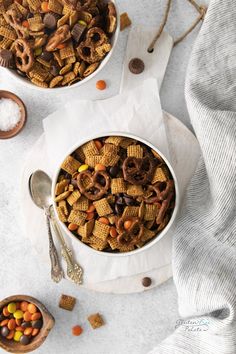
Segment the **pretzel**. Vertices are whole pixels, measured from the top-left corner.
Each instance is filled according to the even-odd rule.
[[[155,164],[153,159],[149,156],[145,156],[144,158],[128,157],[124,160],[122,168],[123,169],[124,179],[130,183],[132,184],[139,185],[144,185],[152,181],[153,173],[154,175]]]
[[[138,243],[142,237],[144,232],[144,226],[140,219],[138,217],[122,216],[118,221],[117,225],[119,234],[117,238],[117,240],[121,245],[130,246],[134,245]],[[127,221],[132,221],[132,223],[131,227],[127,230],[125,229],[124,224]]]
[[[90,200],[97,200],[99,199],[106,193],[110,186],[110,178],[106,171],[98,171],[93,174],[89,171],[82,171],[77,177],[77,184],[80,191],[80,192]],[[86,176],[88,180],[89,178],[89,182],[86,186],[83,184],[83,180]]]
[[[7,23],[13,27],[14,29],[17,24],[20,24],[21,17],[17,11],[16,10],[12,8],[13,9],[10,9],[4,14],[3,15]]]
[[[84,41],[83,40],[77,48],[78,54],[81,59],[90,64],[96,63],[97,62],[101,59],[99,55],[97,54],[95,45],[91,41],[87,40]]]
[[[19,39],[16,39],[13,45],[15,54],[16,67],[21,71],[26,73],[29,72],[32,67],[34,63],[34,58],[32,49],[29,44],[26,40],[22,38],[17,38]]]
[[[171,201],[174,195],[174,192],[172,191],[165,200],[164,199],[160,208],[156,218],[156,222],[157,224],[161,224],[164,220],[166,212],[168,209]]]
[[[90,43],[96,45],[94,46],[99,46],[107,42],[107,36],[104,31],[100,28],[96,27],[92,27],[94,28],[89,29],[87,33],[86,38]]]
[[[151,186],[148,187],[148,191],[152,192],[152,195],[147,198],[144,198],[144,201],[148,204],[157,203],[161,201],[164,201],[174,190],[174,182],[173,180],[169,180],[165,182],[157,182],[155,185]]]
[[[71,36],[70,32],[70,28],[69,25],[65,24],[57,29],[51,36],[46,46],[46,50],[50,52],[51,51],[55,51],[57,48],[59,44],[63,43],[68,40]]]
[[[116,28],[117,18],[115,6],[112,2],[109,2],[108,5],[107,25],[107,31],[110,35],[111,34],[115,31]]]

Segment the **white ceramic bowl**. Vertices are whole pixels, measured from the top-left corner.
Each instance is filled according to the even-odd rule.
[[[38,86],[31,83],[29,79],[20,76],[15,70],[7,69],[7,71],[11,77],[12,77],[24,86],[35,89],[40,91],[49,92],[60,92],[74,88],[80,87],[81,86],[88,81],[96,76],[106,65],[110,59],[114,51],[118,38],[120,31],[120,18],[118,8],[115,0],[109,0],[111,1],[115,4],[117,16],[117,25],[116,30],[111,39],[111,42],[112,48],[101,63],[97,70],[96,70],[90,75],[81,81],[78,82],[70,86],[57,87],[53,88],[43,88]]]
[[[102,134],[92,136],[83,141],[79,144],[74,145],[63,157],[59,166],[53,177],[52,188],[52,193],[53,207],[58,221],[65,234],[69,237],[73,237],[84,247],[89,251],[89,250],[97,254],[114,257],[118,257],[136,254],[144,251],[152,246],[161,240],[166,234],[172,225],[176,217],[179,207],[179,191],[178,182],[173,168],[170,163],[164,155],[159,151],[157,147],[145,140],[135,135],[127,133],[115,132],[110,132]],[[154,238],[149,242],[142,247],[133,251],[121,253],[112,253],[100,251],[95,250],[79,240],[73,233],[69,231],[65,224],[59,220],[56,209],[56,203],[54,202],[55,194],[55,188],[58,178],[61,169],[60,166],[67,156],[71,154],[78,148],[87,142],[91,140],[100,138],[105,136],[121,136],[137,140],[148,146],[155,151],[162,157],[169,169],[172,175],[174,181],[175,187],[175,206],[171,217],[166,227]]]

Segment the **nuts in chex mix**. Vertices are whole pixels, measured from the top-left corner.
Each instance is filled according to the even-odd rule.
[[[129,252],[145,246],[146,243],[157,237],[168,224],[171,218],[175,205],[175,186],[173,178],[165,161],[148,146],[141,142],[126,137],[112,136],[106,136],[89,141],[76,149],[62,163],[55,189],[55,200],[58,217],[77,238],[88,246],[99,252],[109,252],[116,253]],[[73,68],[71,62],[61,67]]]
[[[60,298],[59,305],[59,307],[66,310],[71,311],[73,310],[76,302],[76,298],[75,298],[71,296],[62,294]]]
[[[117,24],[117,17],[115,5],[111,0],[105,2],[102,0],[79,2],[71,3],[65,0],[22,0],[16,1],[0,0],[0,48],[5,49],[9,52],[8,57],[12,58],[6,62],[4,55],[0,53],[0,65],[14,70],[21,76],[23,76],[34,84],[43,88],[50,88],[59,87],[73,84],[84,79],[93,73],[98,68],[112,48],[113,44],[113,36],[116,30]],[[40,72],[41,68],[45,70],[45,75],[31,75],[30,73],[36,63]],[[55,78],[61,70],[60,76],[64,76],[62,80],[53,80],[52,74]],[[77,65],[68,69],[67,65],[76,63],[80,63],[79,67]]]
[[[112,209],[109,204],[106,198],[104,198],[97,201],[92,204],[94,205],[99,216],[103,216],[108,215],[112,213]]]

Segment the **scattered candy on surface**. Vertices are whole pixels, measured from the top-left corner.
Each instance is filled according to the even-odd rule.
[[[105,90],[107,86],[105,81],[103,80],[98,80],[96,84],[96,88],[99,90]]]
[[[12,302],[0,310],[0,336],[1,336],[9,340],[14,340],[15,342],[19,342],[24,345],[31,343],[31,338],[36,336],[39,332],[43,325],[42,314],[34,304],[26,301],[21,302]]]
[[[83,330],[81,326],[77,325],[73,327],[72,330],[72,334],[75,336],[80,336],[82,334]]]
[[[152,283],[152,282],[151,278],[147,277],[144,277],[142,280],[142,285],[145,287],[149,287]]]

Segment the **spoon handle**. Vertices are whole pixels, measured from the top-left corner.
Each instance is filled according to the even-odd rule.
[[[46,213],[47,226],[49,241],[49,252],[51,263],[51,277],[53,281],[57,283],[60,282],[64,275],[60,264],[58,255],[57,250],[54,243],[52,236],[50,224],[50,218]]]
[[[71,250],[67,245],[60,229],[58,224],[52,207],[50,207],[50,215],[52,224],[55,232],[61,245],[61,252],[62,256],[65,260],[67,265],[67,274],[70,279],[77,284],[81,284],[82,282],[83,271],[80,265],[76,263],[74,259],[73,260],[73,255]]]

